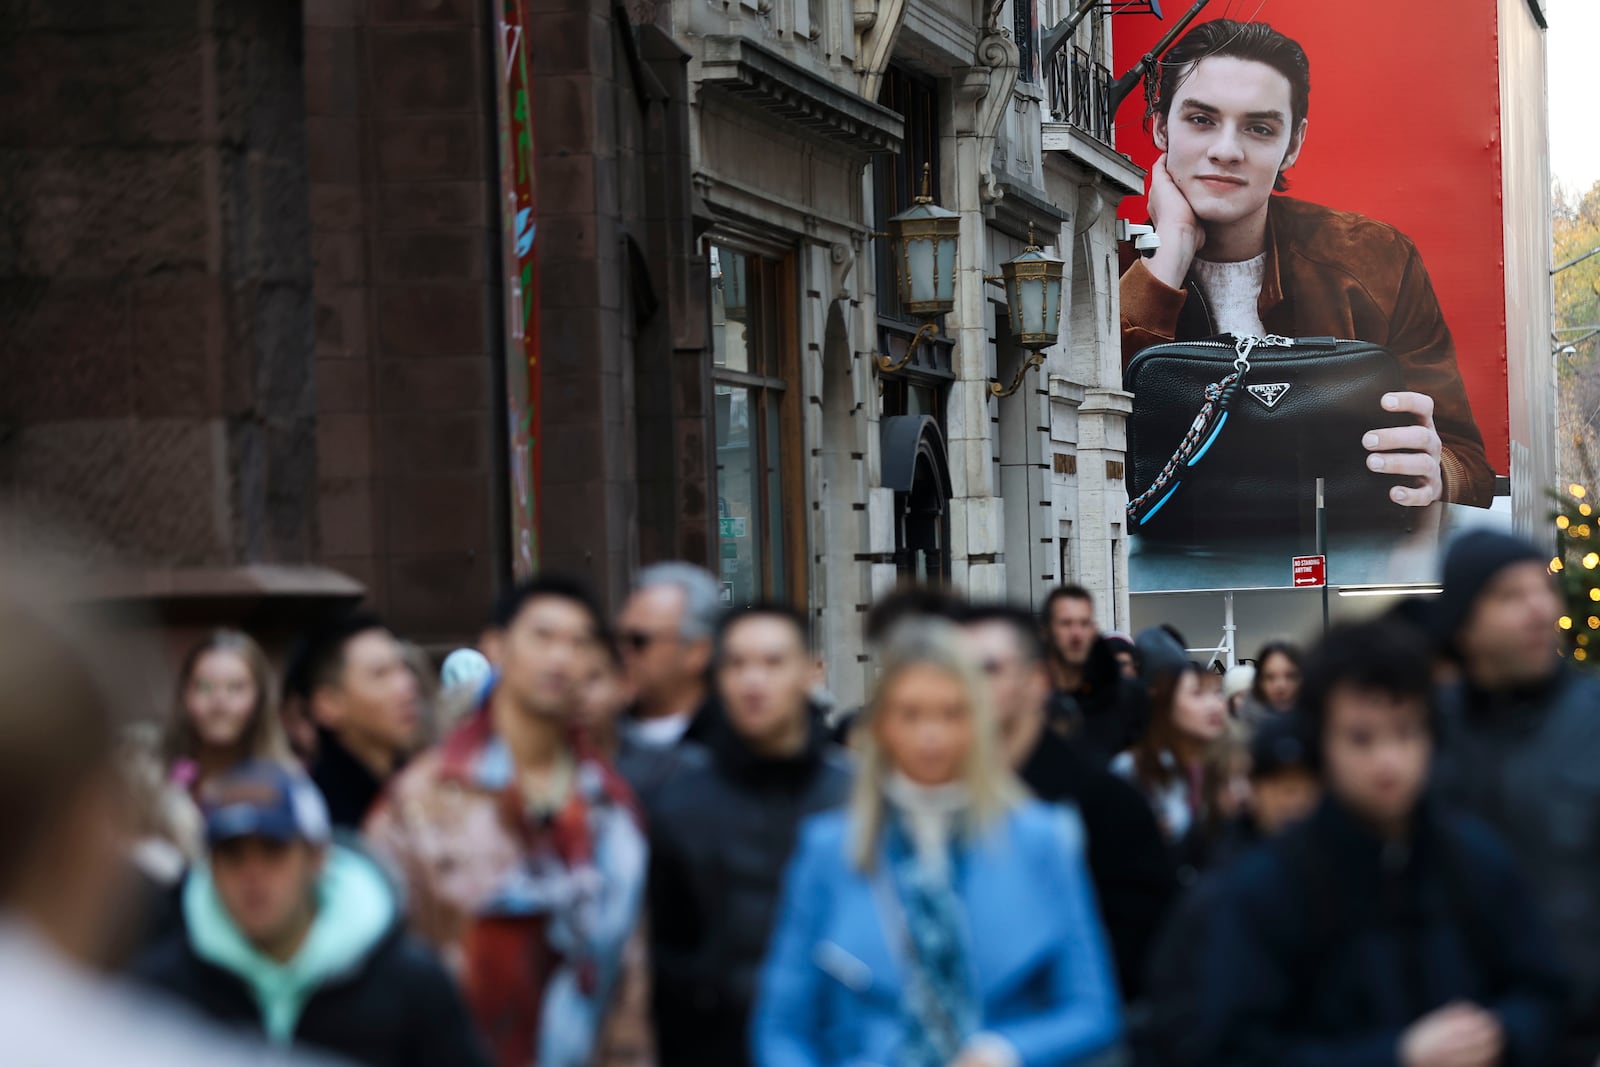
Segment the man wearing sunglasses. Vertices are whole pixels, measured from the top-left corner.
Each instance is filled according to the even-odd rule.
[[[1088,838],[1088,864],[1126,999],[1137,1000],[1142,987],[1147,955],[1177,887],[1175,867],[1150,808],[1135,788],[1108,772],[1083,744],[1047,727],[1047,706],[1052,689],[1043,644],[1032,615],[1008,606],[971,606],[960,618],[968,649],[979,664],[987,682],[999,725],[1002,755],[1024,783],[1040,800],[1076,804]]]
[[[720,584],[709,572],[686,562],[667,562],[644,568],[618,618],[617,635],[628,683],[637,697],[622,725],[616,766],[648,808],[657,790],[683,767],[681,750],[686,742],[706,742],[719,717],[712,700],[709,678],[715,633],[724,613]]]

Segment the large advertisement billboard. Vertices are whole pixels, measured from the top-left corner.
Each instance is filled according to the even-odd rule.
[[[1334,4],[1214,0],[1116,114],[1118,148],[1150,172],[1146,196],[1124,201],[1123,217],[1154,228],[1160,247],[1124,254],[1121,296],[1125,383],[1136,395],[1129,429],[1130,579],[1133,592],[1290,587],[1292,559],[1317,547],[1317,481],[1323,484],[1329,583],[1342,586],[1420,583],[1435,579],[1439,539],[1490,506],[1509,463],[1496,0],[1460,0],[1445,20],[1431,6],[1355,0]],[[1171,23],[1130,13],[1113,20],[1118,72],[1134,68]]]

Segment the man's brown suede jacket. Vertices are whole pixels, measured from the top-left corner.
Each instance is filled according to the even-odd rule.
[[[1330,336],[1384,344],[1398,358],[1408,389],[1433,398],[1435,423],[1441,442],[1441,467],[1445,501],[1486,507],[1491,503],[1495,479],[1459,373],[1453,340],[1420,255],[1410,239],[1390,225],[1353,213],[1343,212],[1282,196],[1273,196],[1268,209],[1267,258],[1258,311],[1267,332],[1292,337]],[[1199,340],[1217,334],[1199,288],[1172,289],[1154,277],[1139,258],[1121,279],[1122,344],[1124,364],[1144,347],[1176,340]],[[1374,426],[1382,425],[1380,412],[1374,412]]]

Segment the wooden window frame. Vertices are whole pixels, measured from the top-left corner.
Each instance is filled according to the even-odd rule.
[[[793,247],[782,249],[717,229],[703,238],[706,256],[713,245],[744,256],[760,269],[746,273],[752,302],[760,291],[761,314],[774,316],[771,330],[762,322],[757,334],[763,350],[771,343],[773,350],[757,353],[759,372],[728,370],[711,364],[711,381],[751,389],[754,439],[761,532],[760,599],[786,601],[807,611],[809,545],[805,503],[808,493],[804,468],[803,384],[799,342],[799,309],[801,293]],[[779,499],[777,506],[786,578],[781,589],[776,582],[771,544],[773,503],[767,473],[771,467],[767,401],[771,393],[777,393]],[[720,495],[720,471],[713,466],[713,495]],[[769,301],[768,288],[775,294]]]

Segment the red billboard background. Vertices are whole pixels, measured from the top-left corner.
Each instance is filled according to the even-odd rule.
[[[1419,248],[1455,341],[1459,364],[1490,463],[1500,475],[1509,472],[1499,68],[1496,0],[1454,0],[1444,18],[1438,6],[1386,0],[1342,0],[1338,3],[1297,0],[1214,0],[1198,21],[1225,17],[1268,23],[1303,44],[1311,63],[1311,91],[1306,147],[1289,175],[1292,196],[1388,222],[1409,236]],[[1117,75],[1129,69],[1191,5],[1186,0],[1165,0],[1166,22],[1149,15],[1119,15],[1112,22]],[[1143,127],[1145,100],[1141,85],[1117,114],[1117,148],[1147,170],[1158,154]],[[1125,199],[1120,214],[1137,222],[1148,218],[1143,196]]]

